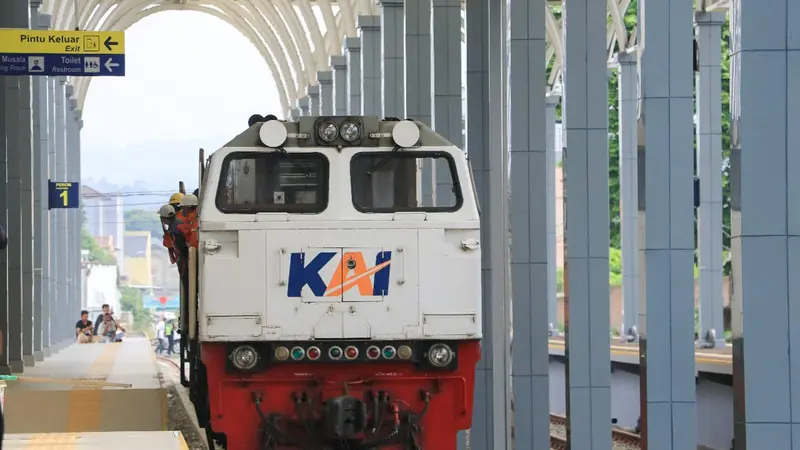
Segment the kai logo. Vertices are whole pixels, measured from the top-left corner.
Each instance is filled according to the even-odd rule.
[[[391,251],[377,252],[374,265],[370,267],[366,264],[363,252],[344,252],[337,263],[329,282],[325,282],[320,272],[327,267],[336,256],[337,252],[319,252],[308,262],[307,255],[303,252],[290,254],[290,261],[287,297],[301,297],[303,287],[307,286],[316,297],[328,297],[339,296],[356,287],[360,296],[383,296],[388,294],[391,264]]]

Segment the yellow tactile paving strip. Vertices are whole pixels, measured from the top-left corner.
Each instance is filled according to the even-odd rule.
[[[69,396],[66,432],[76,432],[84,430],[95,430],[100,428],[102,415],[102,396],[100,392],[103,387],[88,387],[74,386]],[[107,379],[114,366],[121,346],[117,344],[105,344],[104,349],[88,369],[85,376],[90,379]]]
[[[190,450],[182,434],[176,431],[167,431],[165,432],[116,432],[94,433],[55,433],[16,435],[7,435],[4,445],[8,450],[81,450],[106,449],[110,445],[116,450],[139,450],[143,448],[148,448],[156,450]]]
[[[696,362],[705,364],[726,365],[731,365],[731,354],[717,353],[698,351],[696,354]],[[610,350],[611,354],[623,356],[632,356],[639,357],[639,352],[638,347],[611,345]],[[565,342],[558,340],[549,340],[549,348],[556,350],[565,350]]]

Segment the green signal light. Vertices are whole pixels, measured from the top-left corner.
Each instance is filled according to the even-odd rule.
[[[299,347],[295,347],[292,351],[292,358],[296,360],[302,359],[305,353],[303,349]]]
[[[342,356],[342,351],[341,349],[337,347],[334,347],[330,349],[330,356],[333,358],[338,358]]]
[[[392,347],[388,346],[383,349],[383,355],[385,359],[393,359],[396,353],[395,349]]]

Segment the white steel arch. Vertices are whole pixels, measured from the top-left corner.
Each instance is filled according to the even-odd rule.
[[[265,59],[275,79],[284,111],[288,111],[305,92],[307,87],[316,83],[316,71],[329,69],[330,56],[340,54],[343,37],[356,35],[356,19],[358,15],[381,13],[376,0],[240,0],[235,2],[221,0],[44,0],[43,11],[52,15],[55,29],[124,30],[148,16],[165,10],[192,10],[210,14],[232,25],[251,41]],[[546,11],[546,35],[547,41],[546,64],[552,63],[552,70],[547,83],[551,89],[559,84],[563,51],[563,28],[559,15],[561,0],[543,0]],[[616,48],[624,49],[637,45],[637,30],[627,33],[624,18],[632,0],[606,0],[608,13],[607,46],[610,60]],[[728,0],[696,0],[699,9],[718,10],[726,8]],[[91,78],[77,78],[76,83],[79,103],[82,108]],[[319,12],[320,20],[314,10]]]

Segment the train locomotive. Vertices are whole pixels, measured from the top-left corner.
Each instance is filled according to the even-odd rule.
[[[465,153],[419,121],[371,117],[301,117],[297,122],[258,116],[245,131],[205,159],[201,150],[197,248],[190,249],[181,305],[183,326],[181,360],[189,375],[182,375],[202,427],[217,444],[229,450],[455,450],[457,432],[471,426],[475,372],[482,338],[479,212],[472,173]]]

